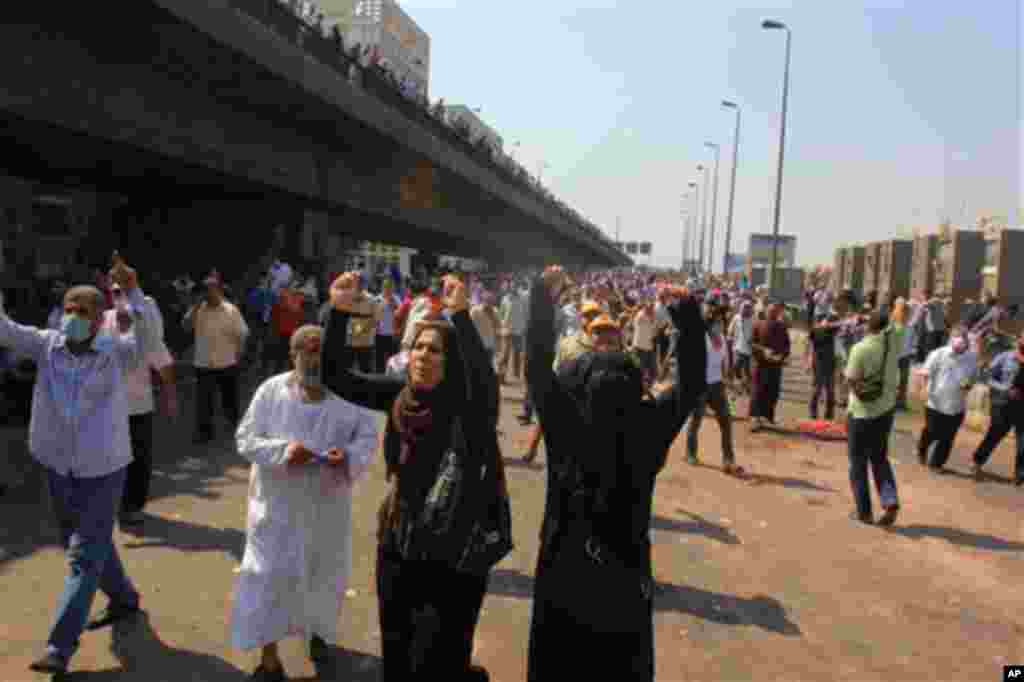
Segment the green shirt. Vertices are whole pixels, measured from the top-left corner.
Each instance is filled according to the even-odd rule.
[[[884,378],[883,395],[875,402],[863,403],[851,389],[849,397],[849,416],[860,419],[876,418],[887,414],[895,409],[900,381],[899,360],[904,344],[905,326],[893,324],[886,328],[883,333],[868,335],[851,349],[845,372],[846,379],[870,379],[878,375],[885,351],[884,342],[888,336],[889,349]]]

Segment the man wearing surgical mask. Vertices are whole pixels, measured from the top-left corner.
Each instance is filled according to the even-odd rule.
[[[43,330],[14,323],[0,308],[0,344],[32,358],[39,369],[33,396],[29,446],[30,453],[45,469],[50,496],[70,568],[44,654],[29,666],[33,671],[62,674],[76,650],[82,630],[98,628],[139,612],[140,597],[124,570],[112,537],[114,520],[121,501],[127,466],[132,460],[126,392],[127,375],[142,363],[140,348],[147,345],[151,331],[145,316],[124,311],[117,313],[119,337],[100,334],[105,298],[95,286],[77,286],[66,292],[60,330]],[[143,310],[144,300],[135,272],[115,254],[112,276],[120,282],[135,310]],[[96,590],[101,589],[110,599],[108,610],[86,625]]]
[[[269,681],[286,680],[276,643],[291,635],[301,635],[309,644],[308,656],[317,664],[325,663],[337,638],[338,615],[351,570],[351,540],[352,492],[356,481],[364,476],[377,446],[376,418],[372,413],[338,397],[324,386],[321,370],[322,327],[307,325],[298,328],[290,339],[290,355],[295,370],[269,378],[257,390],[236,435],[238,454],[252,462],[248,506],[247,542],[239,574],[231,619],[232,645],[243,650],[261,649],[261,660],[251,679]]]
[[[965,418],[967,394],[977,378],[978,369],[977,354],[970,350],[965,328],[956,328],[952,334],[949,345],[931,352],[920,372],[927,378],[927,394],[926,423],[920,436],[918,447],[918,459],[922,466],[927,465],[932,471],[940,472],[949,459],[955,438]]]

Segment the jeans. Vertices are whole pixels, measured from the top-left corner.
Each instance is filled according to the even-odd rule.
[[[47,470],[48,487],[70,569],[58,605],[57,613],[48,640],[48,652],[68,661],[78,648],[79,639],[87,620],[97,588],[108,596],[113,605],[136,606],[140,597],[126,574],[112,537],[115,515],[121,500],[126,474],[126,468],[108,475],[92,478],[78,478],[62,476],[51,470]]]
[[[731,433],[732,417],[723,382],[708,385],[706,392],[699,397],[690,419],[687,442],[688,452],[691,456],[696,456],[698,447],[698,435],[706,408],[709,404],[715,413],[721,433],[723,460],[726,464],[733,463],[735,459]]]
[[[927,462],[929,450],[934,442],[929,465],[933,468],[941,469],[949,459],[956,434],[962,425],[966,414],[948,415],[930,408],[926,408],[926,422],[920,436],[918,447],[919,457]]]
[[[239,406],[239,379],[237,366],[218,369],[196,368],[197,380],[196,420],[198,434],[212,438],[213,432],[213,399],[215,391],[219,391],[221,399],[224,415],[234,428],[240,421]]]
[[[834,416],[836,398],[835,385],[835,370],[833,366],[818,368],[816,365],[815,370],[814,385],[809,405],[810,419],[817,420],[819,400],[823,392],[825,399],[825,420],[832,420]]]
[[[991,407],[991,419],[989,428],[982,442],[974,454],[974,462],[979,466],[984,466],[994,450],[1012,429],[1015,433],[1016,448],[1014,477],[1018,479],[1024,477],[1024,406],[1018,401],[1012,401],[1008,403],[1000,403],[994,402]]]
[[[898,497],[893,468],[888,458],[888,442],[895,416],[891,413],[873,418],[849,418],[848,423],[848,438],[849,476],[858,514],[863,518],[872,518],[872,504],[868,481],[868,468],[870,466],[882,508],[898,507]]]
[[[128,465],[121,506],[122,510],[134,512],[142,511],[147,501],[151,482],[153,466],[152,452],[153,446],[153,412],[130,416],[129,421],[133,461]]]

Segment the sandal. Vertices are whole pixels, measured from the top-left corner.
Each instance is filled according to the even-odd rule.
[[[746,472],[744,468],[733,463],[728,463],[723,465],[723,472],[728,475],[738,478],[743,478],[746,476]]]

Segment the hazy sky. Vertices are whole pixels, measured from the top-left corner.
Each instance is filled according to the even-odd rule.
[[[934,225],[942,216],[973,222],[979,213],[1010,214],[1014,222],[1023,203],[1020,36],[1024,27],[1017,0],[912,0],[873,4],[843,0],[799,0],[789,3],[598,0],[579,2],[545,0],[403,0],[400,4],[431,37],[431,97],[484,109],[480,115],[504,137],[507,151],[518,140],[517,158],[534,173],[546,161],[545,184],[614,237],[616,217],[621,217],[623,241],[652,241],[655,265],[679,265],[682,195],[698,163],[714,160],[704,141],[721,144],[718,220],[714,261],[720,265],[729,192],[734,114],[718,106],[723,97],[740,103],[742,114],[732,253],[745,253],[748,233],[771,230],[778,148],[785,32],[761,30],[760,20],[776,17],[792,28],[792,62],[780,232],[798,235],[797,260],[805,265],[831,261],[832,251],[842,243],[882,239],[917,225]]]

